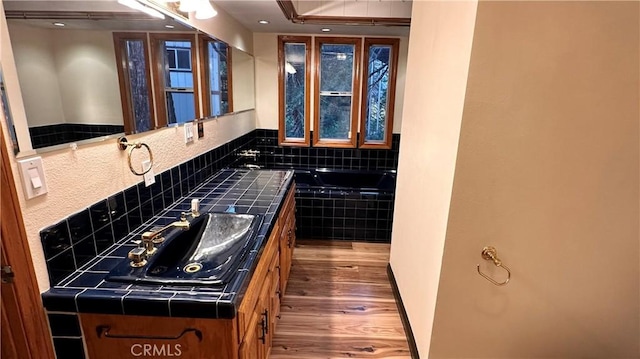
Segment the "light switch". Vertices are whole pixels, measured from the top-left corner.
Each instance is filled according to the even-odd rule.
[[[38,171],[37,168],[30,168],[28,171],[31,182],[33,189],[38,189],[42,187],[42,182]]]
[[[184,124],[185,143],[189,143],[194,141],[194,127],[192,122],[188,122]]]
[[[36,157],[18,161],[22,178],[22,183],[26,198],[29,199],[48,193],[41,157]]]

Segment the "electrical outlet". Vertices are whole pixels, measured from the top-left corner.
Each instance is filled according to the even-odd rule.
[[[155,175],[153,170],[151,167],[151,161],[149,160],[144,160],[142,163],[143,171],[147,171],[148,170],[143,176],[145,181],[145,185],[146,187],[150,186],[155,183]]]

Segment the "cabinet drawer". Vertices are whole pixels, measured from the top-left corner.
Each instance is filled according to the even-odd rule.
[[[150,357],[156,358],[173,357],[201,359],[206,358],[218,359],[237,358],[238,348],[235,336],[236,330],[235,320],[178,318],[89,314],[80,314],[80,320],[85,337],[88,356],[91,359],[131,358]]]

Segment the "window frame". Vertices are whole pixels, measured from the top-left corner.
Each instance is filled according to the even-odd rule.
[[[314,126],[313,147],[320,147],[347,148],[357,148],[357,143],[358,124],[360,105],[359,101],[361,80],[362,44],[362,37],[315,37],[314,42],[314,54],[315,58],[314,71]],[[350,138],[343,141],[336,141],[335,139],[325,140],[319,138],[320,120],[320,82],[321,56],[320,52],[323,44],[339,44],[354,45],[354,59],[353,68],[351,113],[350,126]]]
[[[133,113],[133,107],[131,90],[129,86],[130,82],[129,75],[127,68],[126,57],[122,55],[125,50],[125,42],[129,40],[141,40],[146,54],[145,58],[146,74],[146,79],[148,91],[148,96],[150,116],[150,129],[158,129],[155,112],[154,93],[154,89],[152,86],[152,78],[150,62],[150,54],[149,41],[146,33],[132,32],[114,32],[113,36],[119,84],[125,134],[131,134],[135,133],[135,119]]]
[[[167,127],[168,123],[168,117],[166,101],[166,89],[164,77],[164,70],[163,66],[164,62],[163,57],[164,56],[162,43],[165,41],[191,41],[191,62],[193,81],[194,107],[194,119],[201,117],[199,82],[198,73],[202,73],[202,71],[198,71],[197,58],[198,47],[196,34],[180,33],[149,33],[151,44],[151,61],[155,64],[154,73],[154,93],[157,112],[157,128]]]
[[[399,54],[399,38],[364,38],[364,45],[363,64],[362,69],[363,73],[361,97],[360,122],[360,134],[358,144],[358,148],[371,149],[389,149],[392,147],[393,129],[393,123],[395,107],[395,100],[398,60]],[[385,126],[387,130],[385,134],[384,142],[366,142],[366,136],[367,108],[368,104],[367,98],[368,94],[368,83],[369,71],[368,64],[370,49],[374,45],[390,45],[391,47],[389,81],[387,99]]]
[[[280,35],[278,38],[278,98],[279,113],[278,128],[278,143],[282,146],[290,146],[307,147],[311,145],[310,130],[311,80],[311,68],[312,40],[311,36],[298,36]],[[285,62],[284,45],[287,43],[304,43],[306,47],[305,50],[305,69],[304,122],[304,137],[301,139],[286,139],[285,116]]]
[[[232,54],[231,45],[221,40],[216,39],[201,33],[198,37],[200,67],[201,65],[200,78],[203,92],[202,103],[202,113],[203,117],[212,117],[211,110],[211,92],[209,80],[208,48],[208,42],[212,41],[225,43],[227,46],[227,82],[228,104],[228,111],[219,116],[233,112],[233,91]]]

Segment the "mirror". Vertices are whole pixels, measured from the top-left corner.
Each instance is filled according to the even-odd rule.
[[[232,47],[232,55],[231,60],[233,72],[232,82],[233,102],[233,110],[236,112],[255,108],[254,83],[254,58],[247,53]]]
[[[202,63],[212,61],[206,56],[197,56],[200,39],[214,40],[171,18],[155,19],[141,12],[134,12],[112,0],[96,2],[82,1],[39,1],[29,2],[4,0],[6,16],[33,149],[38,152],[66,147],[71,142],[82,144],[104,139],[105,135],[142,132],[203,117],[215,116],[254,108],[253,56],[230,47],[232,79],[228,89],[223,77],[211,71],[209,78],[217,77],[216,88],[211,88],[197,79],[198,73],[185,82],[185,74],[194,69],[222,69],[227,67]],[[193,36],[192,49],[182,51],[180,42],[162,41],[162,49],[154,47],[154,42],[166,35]],[[143,35],[148,46],[145,51],[141,39],[116,36],[123,33]],[[233,106],[225,105],[225,97],[231,102]],[[146,68],[134,67],[146,62]],[[209,101],[205,100],[207,92],[211,93]],[[190,99],[191,105],[185,105],[185,99]],[[216,111],[207,110],[207,103]],[[53,23],[64,23],[64,28]],[[168,85],[158,86],[163,80]],[[219,100],[217,107],[211,102]],[[155,76],[161,80],[150,81]]]
[[[0,69],[0,102],[2,109],[6,122],[9,134],[8,134],[11,141],[14,154],[17,154],[19,150],[19,147],[15,128],[7,96],[7,92],[5,88],[4,76]]]

